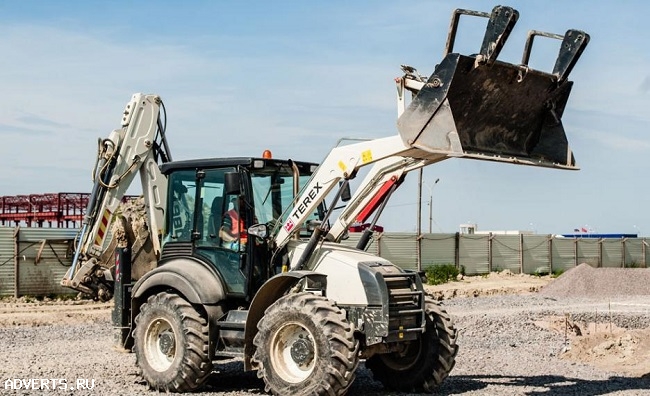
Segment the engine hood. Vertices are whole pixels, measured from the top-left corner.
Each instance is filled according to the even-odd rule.
[[[354,248],[331,242],[325,242],[315,250],[308,264],[306,269],[323,274],[327,276],[327,297],[341,305],[355,305],[364,306],[381,304],[381,301],[385,299],[385,284],[382,278],[382,274],[391,273],[400,273],[405,271],[385,259]],[[303,241],[290,241],[288,246],[291,268],[295,266],[303,252],[307,243]]]

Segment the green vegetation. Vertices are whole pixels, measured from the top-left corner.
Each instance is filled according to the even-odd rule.
[[[450,281],[455,281],[460,273],[459,269],[453,264],[443,264],[441,265],[435,265],[429,266],[426,270],[426,277],[428,285],[437,285],[446,283]]]
[[[33,303],[39,300],[34,296],[28,295],[24,295],[26,296],[22,296],[23,301],[26,303]]]
[[[551,275],[551,278],[556,278],[560,276],[564,273],[564,269],[556,269],[555,271],[554,269]]]

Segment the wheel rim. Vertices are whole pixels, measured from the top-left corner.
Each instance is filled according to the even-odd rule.
[[[420,340],[411,342],[404,350],[395,352],[388,354],[380,355],[383,362],[390,368],[396,371],[408,370],[418,362],[422,352],[422,340]]]
[[[145,346],[144,351],[147,361],[152,368],[157,371],[162,372],[168,369],[173,363],[176,353],[176,335],[173,330],[171,323],[167,320],[162,318],[157,318],[150,323],[146,330],[144,344]]]
[[[285,381],[291,383],[299,383],[307,379],[311,374],[315,367],[317,352],[312,333],[302,325],[296,322],[293,322],[285,324],[276,331],[271,341],[270,357],[273,367],[279,376]]]

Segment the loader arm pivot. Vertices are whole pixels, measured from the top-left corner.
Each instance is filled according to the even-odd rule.
[[[135,94],[125,108],[120,129],[115,130],[105,139],[99,141],[98,157],[93,174],[93,187],[77,241],[72,265],[61,282],[62,285],[80,291],[100,300],[109,300],[113,293],[113,278],[110,269],[100,266],[98,261],[103,252],[103,245],[115,212],[136,174],[140,173],[154,251],[159,257],[160,243],[157,236],[162,226],[166,193],[166,180],[159,170],[158,163],[171,160],[164,132],[165,127],[160,117],[161,100],[158,96]]]
[[[522,64],[510,64],[497,58],[520,14],[510,7],[498,6],[489,13],[460,10],[454,10],[443,60],[426,80],[411,66],[402,66],[405,75],[397,79],[398,135],[334,147],[296,199],[288,215],[274,235],[277,249],[284,247],[313,210],[340,182],[353,179],[361,167],[375,164],[329,231],[324,224],[317,228],[299,264],[309,259],[318,238],[322,236],[337,242],[353,221],[370,216],[390,194],[387,183],[392,180],[397,188],[408,172],[450,158],[465,158],[560,169],[577,169],[561,120],[572,86],[567,78],[589,41],[589,35],[579,30],[568,30],[564,36],[531,30],[524,52]],[[480,52],[470,56],[452,52],[460,15],[484,17],[489,19]],[[535,35],[563,40],[552,73],[532,69],[527,64]],[[408,90],[413,96],[407,107],[405,95]]]

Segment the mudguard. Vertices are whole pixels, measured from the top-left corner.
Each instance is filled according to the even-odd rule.
[[[134,300],[138,299],[147,294],[147,291],[158,288],[171,288],[176,290],[187,299],[190,303],[197,304],[210,305],[215,304],[223,300],[226,296],[221,280],[214,270],[210,269],[207,265],[197,260],[190,258],[178,258],[167,262],[144,275],[134,286],[132,292],[132,296]]]
[[[250,362],[254,352],[253,340],[258,331],[257,324],[264,314],[267,308],[276,301],[283,295],[294,285],[302,279],[307,278],[310,282],[309,287],[315,289],[325,292],[327,284],[327,279],[326,275],[310,271],[292,271],[279,274],[267,280],[258,291],[252,300],[246,320],[245,335],[244,368],[247,372],[252,369],[251,362]]]

